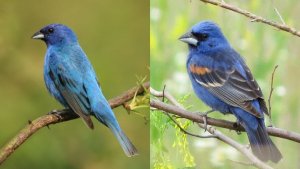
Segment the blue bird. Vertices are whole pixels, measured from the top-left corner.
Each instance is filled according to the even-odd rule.
[[[61,24],[51,24],[46,26],[32,36],[33,39],[39,39],[45,42],[47,46],[44,65],[44,80],[48,90],[64,107],[72,109],[74,112],[82,118],[89,128],[93,129],[94,127],[93,123],[90,117],[91,114],[99,121],[110,129],[116,137],[127,156],[133,156],[138,154],[137,150],[128,138],[123,132],[119,125],[113,112],[108,102],[102,93],[101,88],[93,68],[86,55],[80,46],[74,32],[66,26]]]
[[[210,21],[204,21],[195,25],[185,34],[178,39],[188,44],[189,52],[186,65],[189,76],[194,90],[196,94],[202,101],[213,109],[225,114],[231,113],[237,118],[239,123],[245,128],[249,140],[252,151],[257,157],[263,161],[268,161],[270,160],[276,163],[283,157],[268,135],[264,122],[264,114],[269,115],[263,96],[263,94],[258,84],[254,78],[250,70],[243,59],[231,46],[222,33],[219,27],[214,23]]]

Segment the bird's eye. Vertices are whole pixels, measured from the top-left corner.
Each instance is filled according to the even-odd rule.
[[[49,28],[48,31],[49,33],[53,33],[54,31],[54,29],[53,28]]]
[[[208,34],[204,33],[194,33],[194,35],[197,39],[197,40],[201,41],[205,41],[208,37]]]

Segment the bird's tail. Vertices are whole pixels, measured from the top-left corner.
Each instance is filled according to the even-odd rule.
[[[129,139],[122,130],[119,125],[112,111],[110,110],[107,111],[111,113],[107,113],[104,115],[100,113],[95,113],[95,117],[102,123],[108,127],[113,133],[117,139],[122,148],[127,156],[129,157],[133,156],[138,155],[138,152],[134,145],[133,145]]]
[[[117,139],[122,148],[127,156],[130,157],[137,155],[138,155],[138,151],[137,150],[130,140],[129,139],[121,129],[118,125],[115,125],[107,124],[108,126],[111,130]]]
[[[274,144],[270,138],[266,130],[266,128],[262,119],[257,119],[258,125],[257,129],[255,130],[252,128],[245,125],[245,127],[250,143],[251,148],[254,155],[258,157],[259,159],[263,161],[267,161],[271,160],[272,162],[277,163],[282,157],[281,153],[280,152],[276,146]]]
[[[259,118],[239,108],[235,108],[230,111],[238,118],[238,120],[241,125],[245,128],[250,144],[253,154],[261,160],[263,161],[267,161],[271,160],[272,162],[277,163],[282,157],[281,153],[271,140],[266,130],[266,128],[264,122],[264,118]]]

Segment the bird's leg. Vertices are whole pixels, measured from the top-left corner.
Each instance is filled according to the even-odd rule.
[[[199,114],[203,119],[204,123],[203,123],[205,127],[204,128],[205,131],[204,132],[207,130],[207,118],[208,114],[209,114],[215,111],[213,108],[212,110],[210,110],[206,112],[202,113],[204,112],[197,112],[197,114]]]

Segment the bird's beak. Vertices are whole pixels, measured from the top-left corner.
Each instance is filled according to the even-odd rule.
[[[188,32],[186,33],[179,38],[179,40],[188,44],[192,45],[197,46],[198,42],[197,38],[190,32]]]
[[[35,33],[32,37],[32,39],[44,39],[45,38],[44,34],[39,31]]]

